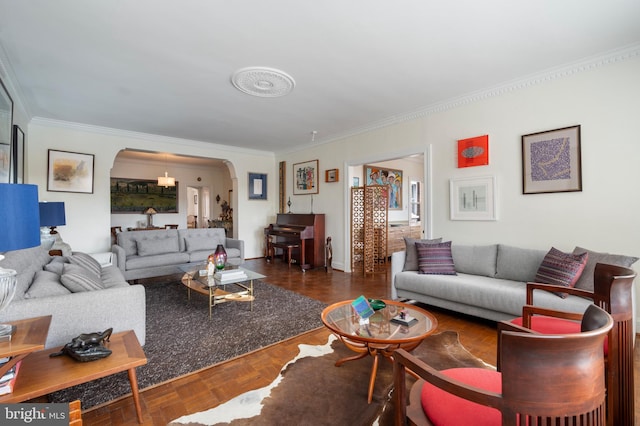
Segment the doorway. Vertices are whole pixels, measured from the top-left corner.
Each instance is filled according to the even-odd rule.
[[[208,187],[203,187],[187,186],[187,228],[207,228],[209,225],[209,220],[211,216],[211,212],[210,191]]]

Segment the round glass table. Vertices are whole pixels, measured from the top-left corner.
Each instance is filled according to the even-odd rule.
[[[371,403],[380,354],[392,362],[393,353],[398,347],[412,352],[426,337],[435,332],[438,323],[434,315],[413,305],[400,302],[384,300],[385,307],[376,311],[368,319],[362,319],[352,305],[352,299],[333,304],[324,309],[321,315],[324,325],[334,333],[350,350],[355,351],[356,355],[338,360],[335,365],[339,366],[346,362],[363,358],[369,355],[374,357],[368,392],[368,402]],[[396,322],[401,314],[407,319],[412,319],[410,326]]]

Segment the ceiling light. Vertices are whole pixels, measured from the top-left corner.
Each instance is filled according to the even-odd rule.
[[[232,84],[239,90],[250,95],[261,97],[277,97],[284,96],[290,93],[295,86],[295,81],[291,76],[284,72],[276,69],[264,67],[248,67],[237,70],[232,76]]]
[[[158,186],[163,186],[166,188],[171,187],[175,187],[175,178],[173,177],[169,177],[167,171],[165,171],[164,176],[161,176],[157,178],[158,182]],[[167,165],[167,156],[165,153],[165,169]]]

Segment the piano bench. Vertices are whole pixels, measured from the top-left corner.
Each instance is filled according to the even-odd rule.
[[[279,248],[283,249],[283,261],[284,259],[284,251],[286,248],[287,260],[289,268],[291,267],[292,259],[292,253],[293,249],[300,248],[300,244],[287,242],[275,242],[270,244],[274,253],[270,253],[271,258],[275,258],[275,251],[273,248]]]

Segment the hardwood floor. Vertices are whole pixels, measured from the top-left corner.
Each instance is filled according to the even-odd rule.
[[[247,391],[265,386],[273,381],[284,364],[297,354],[299,343],[324,344],[329,334],[325,329],[319,329],[244,356],[140,392],[145,425],[165,425],[170,421],[181,416],[210,408]],[[262,258],[246,261],[244,267],[268,276],[266,281],[330,304],[364,294],[371,298],[390,298],[390,276],[380,275],[347,274],[339,271],[324,272],[322,268],[302,273],[293,265],[290,270],[286,264],[278,260],[267,264]],[[459,332],[461,342],[472,353],[487,362],[495,365],[496,356],[495,349],[496,342],[495,323],[434,308],[430,311],[435,314],[439,323],[438,330],[455,330]],[[131,396],[109,404],[91,409],[83,413],[83,420],[85,425],[138,425]],[[635,351],[636,378],[636,418],[638,413],[638,367],[640,363],[640,351]]]

